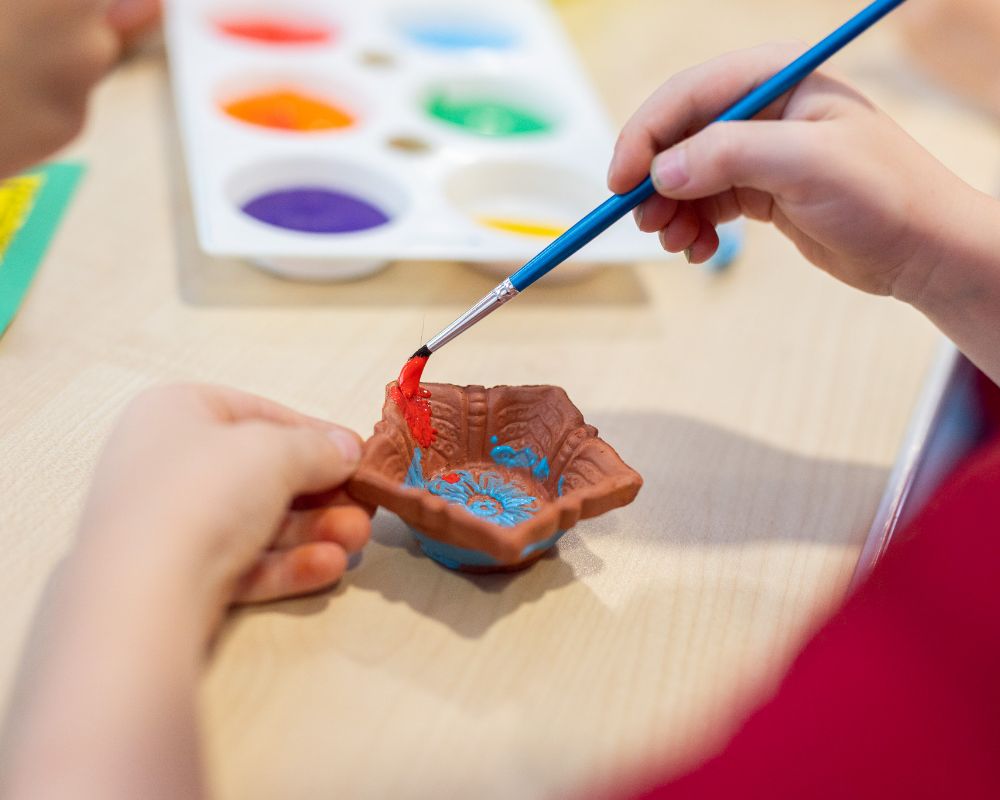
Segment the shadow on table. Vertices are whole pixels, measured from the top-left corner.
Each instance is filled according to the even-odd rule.
[[[403,603],[421,615],[433,617],[464,638],[474,639],[483,636],[494,624],[522,607],[538,603],[547,594],[577,584],[577,592],[585,587],[576,580],[601,570],[602,564],[573,531],[564,536],[557,550],[551,551],[528,569],[513,573],[477,575],[449,570],[423,555],[404,522],[385,512],[380,512],[375,521],[371,547],[359,567],[349,575],[347,581],[352,589],[377,592],[391,603]]]
[[[379,274],[348,282],[336,283],[299,282],[269,275],[237,259],[210,259],[197,252],[197,247],[182,247],[178,265],[181,297],[189,304],[199,306],[238,307],[427,307],[446,306],[464,300],[470,305],[497,285],[500,278],[480,272],[470,265],[438,262],[402,262],[393,264]],[[567,306],[596,307],[648,305],[649,300],[636,274],[626,266],[607,266],[573,282],[538,285],[517,302],[528,306],[551,307]]]
[[[643,525],[622,524],[628,535],[672,545],[738,544],[758,540],[810,541],[833,545],[859,545],[867,534],[890,472],[887,468],[832,459],[815,458],[781,449],[723,428],[693,419],[651,411],[594,413],[587,416],[629,464],[644,476],[645,485],[636,502],[626,512],[632,519],[643,518]]]
[[[889,472],[879,467],[806,457],[779,449],[724,429],[687,418],[651,412],[605,412],[590,415],[602,434],[645,479],[646,485],[632,506],[584,523],[565,537],[553,553],[526,571],[507,575],[473,576],[447,571],[422,555],[403,522],[382,511],[375,520],[373,544],[360,567],[347,578],[351,588],[379,592],[391,603],[405,603],[421,615],[433,617],[467,639],[479,637],[501,620],[525,606],[542,602],[548,593],[574,590],[573,608],[595,620],[611,613],[587,587],[587,578],[622,566],[604,563],[585,544],[612,536],[627,547],[727,547],[768,540],[807,541],[843,547],[859,546],[865,538]]]

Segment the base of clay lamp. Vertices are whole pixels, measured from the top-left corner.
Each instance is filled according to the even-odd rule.
[[[523,559],[511,564],[499,563],[493,556],[475,549],[458,547],[432,539],[411,526],[407,526],[416,540],[422,552],[437,563],[449,569],[474,574],[504,573],[521,571],[532,565],[556,545],[565,532],[559,531],[551,537],[535,545],[529,545],[530,552],[522,553]]]
[[[549,386],[464,387],[429,383],[431,415],[438,436],[430,447],[421,447],[415,440],[391,392],[395,384],[388,385],[382,420],[365,446],[361,464],[349,487],[351,495],[368,504],[382,506],[404,519],[426,555],[447,568],[471,572],[504,572],[525,569],[554,547],[563,534],[581,519],[597,516],[632,502],[643,482],[640,476],[625,464],[611,446],[601,440],[561,388]]]

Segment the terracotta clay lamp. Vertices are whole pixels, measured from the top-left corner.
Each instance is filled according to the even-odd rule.
[[[429,448],[417,445],[397,403],[389,395],[396,383],[388,386],[383,416],[365,447],[360,467],[350,486],[350,493],[363,502],[383,507],[401,517],[411,528],[425,554],[447,567],[475,572],[507,571],[527,567],[555,545],[559,538],[579,520],[594,517],[632,502],[642,484],[642,477],[624,463],[612,447],[601,439],[561,388],[550,386],[461,387],[445,384],[423,384],[428,390],[436,436]]]

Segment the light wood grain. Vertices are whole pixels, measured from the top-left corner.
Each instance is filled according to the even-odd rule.
[[[427,379],[479,384],[552,383],[561,385],[647,483],[634,506],[574,529],[553,556],[515,577],[470,578],[447,572],[417,554],[401,522],[382,513],[363,560],[327,595],[240,612],[223,631],[202,689],[211,780],[221,798],[413,797],[530,798],[570,793],[653,757],[664,766],[684,764],[721,739],[755,693],[771,685],[810,626],[844,592],[935,344],[933,329],[908,308],[846,289],[810,267],[774,231],[752,226],[747,256],[731,273],[715,278],[680,263],[611,270],[569,287],[537,287],[433,359]],[[171,193],[178,174],[160,59],[153,55],[128,63],[99,91],[88,131],[74,151],[91,169],[21,314],[0,345],[0,592],[0,686],[7,687],[39,593],[66,545],[99,446],[121,405],[143,385],[180,378],[232,383],[369,432],[381,408],[382,387],[405,355],[492,285],[494,280],[453,264],[401,264],[370,280],[340,287],[280,282],[241,264],[205,264],[178,243],[172,211],[184,203]],[[618,122],[669,73],[724,51],[772,38],[816,37],[841,19],[850,3],[581,0],[559,6],[592,76]],[[837,63],[954,169],[986,189],[1000,173],[991,125],[912,78],[888,28],[874,32]]]

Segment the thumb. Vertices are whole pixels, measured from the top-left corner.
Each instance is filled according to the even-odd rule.
[[[309,426],[294,427],[280,426],[265,423],[250,423],[255,426],[260,424],[266,429],[258,434],[264,436],[276,467],[284,477],[290,495],[314,494],[333,489],[345,483],[353,474],[361,458],[362,444],[360,437],[350,430],[337,426],[321,429]]]
[[[712,196],[736,188],[751,188],[774,195],[786,196],[800,190],[813,178],[823,162],[821,149],[817,143],[817,123],[803,121],[744,121],[712,124],[697,134],[658,155],[653,161],[650,172],[657,193],[669,198],[691,200]]]

